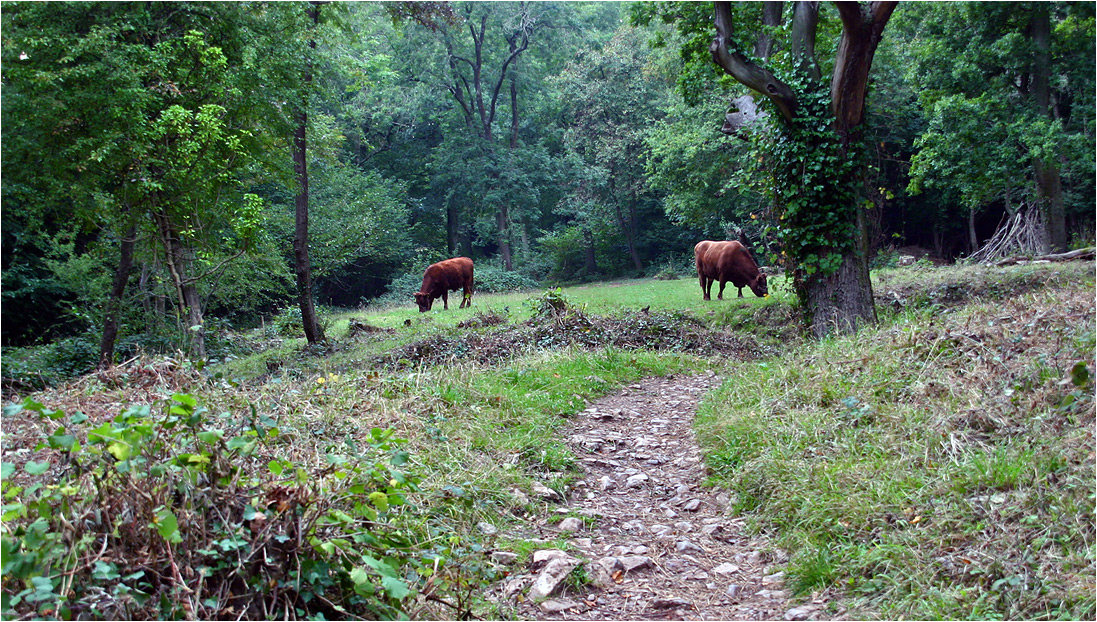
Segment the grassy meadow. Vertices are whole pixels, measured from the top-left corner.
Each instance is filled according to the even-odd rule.
[[[37,393],[31,403],[4,409],[5,555],[20,559],[28,579],[4,578],[4,616],[97,610],[112,616],[222,615],[244,585],[265,585],[233,606],[262,618],[291,605],[299,617],[357,615],[438,618],[510,615],[483,597],[484,587],[499,578],[483,554],[495,547],[529,554],[523,534],[533,516],[550,514],[557,504],[538,496],[536,483],[565,494],[578,471],[558,431],[588,401],[645,377],[712,369],[726,381],[703,402],[696,424],[714,485],[730,490],[732,507],[792,555],[787,574],[798,598],[826,593],[831,610],[851,618],[1092,619],[1094,612],[1094,273],[1088,263],[1003,268],[959,267],[894,269],[873,274],[881,323],[851,336],[815,342],[803,338],[791,294],[781,278],[771,278],[769,299],[725,289],[725,300],[702,301],[697,279],[616,281],[541,292],[477,295],[471,308],[418,312],[414,304],[327,314],[328,347],[315,350],[268,327],[231,336],[235,353],[200,369],[183,361],[146,358]],[[126,576],[114,561],[137,551],[149,569],[194,568],[209,580],[188,592],[147,576]],[[252,565],[239,551],[260,551],[294,563],[294,574]],[[29,568],[65,568],[67,585],[47,589]],[[85,516],[106,513],[102,521],[58,522],[60,506]],[[111,528],[118,534],[107,557],[98,552]],[[127,515],[159,532],[128,528]],[[42,488],[44,473],[63,485]],[[137,491],[122,499],[112,488]],[[485,522],[504,535],[486,535]]]

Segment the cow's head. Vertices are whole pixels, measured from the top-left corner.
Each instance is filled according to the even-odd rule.
[[[420,312],[425,312],[431,309],[433,300],[429,293],[419,292],[415,292],[414,296]]]
[[[764,272],[759,272],[758,276],[748,282],[749,287],[754,294],[759,297],[768,297],[768,289],[767,276]]]

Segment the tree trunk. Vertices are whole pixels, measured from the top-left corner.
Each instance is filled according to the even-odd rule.
[[[585,270],[588,276],[598,273],[595,251],[593,237],[592,233],[589,228],[583,227],[583,234],[585,257]]]
[[[832,334],[847,334],[855,331],[862,326],[875,323],[877,319],[867,267],[863,254],[846,256],[837,272],[831,275],[811,278],[807,285],[806,308],[812,332],[817,339]]]
[[[976,208],[969,208],[968,219],[968,225],[969,249],[968,254],[969,256],[977,251],[979,247],[977,234],[975,226]]]
[[[202,303],[195,281],[189,277],[189,267],[191,262],[190,251],[183,243],[169,215],[164,212],[154,213],[160,239],[165,251],[165,256],[169,274],[176,291],[178,319],[190,357],[200,360],[205,358],[205,340]]]
[[[447,245],[450,256],[454,256],[459,245],[459,220],[458,207],[449,201],[446,209],[447,223]]]
[[[120,241],[120,258],[113,281],[110,295],[106,304],[103,333],[100,344],[99,369],[110,367],[113,363],[115,343],[118,331],[118,317],[121,307],[121,303],[133,264],[133,255],[136,239],[136,226],[131,225]]]
[[[315,344],[323,341],[324,337],[318,321],[313,300],[311,270],[308,244],[309,234],[308,224],[309,182],[307,167],[307,148],[308,92],[312,80],[311,61],[307,61],[303,80],[304,92],[297,115],[297,126],[294,133],[293,152],[294,169],[298,182],[298,193],[295,198],[295,225],[294,248],[295,270],[298,301],[302,317],[304,333],[309,344]],[[314,26],[318,24],[319,9],[314,3],[306,8]],[[309,40],[309,48],[316,49],[315,40]]]
[[[512,252],[510,240],[509,223],[509,211],[507,206],[504,204],[499,207],[497,214],[497,225],[498,241],[500,254],[503,260],[504,268],[508,271],[512,270]]]
[[[1049,248],[1062,253],[1067,249],[1067,241],[1064,204],[1062,194],[1060,171],[1054,158],[1035,161],[1035,169],[1038,201],[1047,234]],[[1049,4],[1037,1],[1033,6],[1031,26],[1031,34],[1035,50],[1031,91],[1035,106],[1039,114],[1053,121],[1054,113],[1051,104],[1050,73],[1050,23]]]

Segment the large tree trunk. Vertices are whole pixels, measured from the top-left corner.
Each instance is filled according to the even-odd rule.
[[[1060,171],[1053,157],[1043,160],[1036,160],[1035,165],[1037,195],[1048,238],[1048,246],[1058,252],[1066,251],[1067,239],[1064,204],[1062,194]],[[1050,73],[1050,23],[1049,4],[1037,1],[1033,6],[1031,26],[1031,34],[1035,50],[1031,91],[1035,106],[1039,114],[1054,120],[1054,113],[1051,104]]]
[[[830,334],[847,334],[855,331],[862,326],[876,323],[876,316],[869,276],[863,256],[850,255],[845,257],[838,271],[831,275],[813,278],[807,288],[807,310],[812,333],[815,337],[820,338]]]
[[[295,212],[294,261],[298,302],[302,316],[304,333],[309,344],[323,342],[324,336],[319,324],[313,300],[311,270],[308,242],[309,236],[308,212],[309,200],[309,181],[307,167],[307,150],[308,90],[312,80],[310,60],[306,65],[303,81],[305,93],[296,116],[297,126],[294,133],[293,152],[294,168],[298,183],[298,193],[295,198]],[[313,4],[306,8],[314,26],[318,23],[319,9]],[[315,40],[309,40],[309,47],[315,49]]]
[[[99,368],[107,368],[113,364],[114,349],[118,331],[118,317],[121,307],[121,303],[133,264],[133,255],[136,239],[136,226],[131,226],[125,233],[120,241],[120,257],[118,266],[113,280],[111,292],[106,305],[103,332],[100,344]]]

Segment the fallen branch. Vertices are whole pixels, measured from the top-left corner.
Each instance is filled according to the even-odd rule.
[[[999,266],[1014,265],[1039,261],[1060,262],[1078,260],[1087,260],[1095,258],[1095,247],[1084,248],[1064,253],[1047,254],[1033,257],[1024,255],[1015,256],[996,261],[994,265]]]

